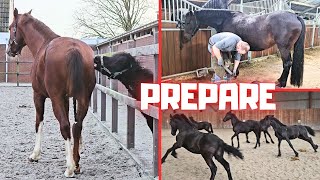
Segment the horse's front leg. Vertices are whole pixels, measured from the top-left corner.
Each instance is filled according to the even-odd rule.
[[[293,148],[293,146],[290,141],[289,138],[286,138],[286,140],[291,148],[294,152],[295,153],[295,157],[298,157],[299,155],[297,151]]]
[[[41,154],[41,140],[43,125],[43,116],[44,114],[45,100],[47,98],[35,92],[34,93],[34,103],[36,110],[36,121],[35,125],[36,135],[36,140],[34,149],[32,153],[29,157],[29,161],[33,162],[37,162],[40,158]]]
[[[282,156],[281,155],[281,151],[280,148],[282,139],[278,138],[278,157]]]
[[[175,143],[174,143],[172,147],[168,149],[164,156],[162,157],[161,162],[162,163],[164,163],[167,157],[171,151],[174,151],[175,153],[175,150],[183,146],[180,145],[182,144],[177,142]]]
[[[291,59],[290,48],[283,47],[279,47],[280,55],[281,53],[281,58],[283,62],[283,71],[279,79],[278,78],[278,82],[277,86],[282,87],[286,87],[286,85],[290,69],[292,65]]]
[[[60,126],[60,131],[65,141],[66,159],[66,166],[67,166],[66,170],[64,174],[67,177],[73,177],[75,169],[76,169],[74,159],[72,153],[71,139],[70,124],[66,110],[65,105],[65,100],[63,96],[54,96],[56,97],[51,97],[53,110],[55,116],[59,122]]]
[[[250,132],[247,132],[246,135],[246,142],[249,143],[250,143],[248,139],[248,133]]]

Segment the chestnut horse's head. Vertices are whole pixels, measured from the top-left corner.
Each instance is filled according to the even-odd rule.
[[[10,38],[8,43],[7,54],[10,56],[14,57],[19,54],[20,54],[22,49],[26,44],[24,38],[23,31],[22,33],[21,27],[26,20],[26,18],[25,17],[30,15],[31,13],[31,9],[28,13],[22,14],[18,14],[18,11],[15,7],[14,14],[14,18],[12,23],[9,27],[10,34]]]

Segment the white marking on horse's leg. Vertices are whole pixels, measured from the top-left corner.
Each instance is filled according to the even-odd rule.
[[[64,174],[67,177],[74,177],[75,163],[73,157],[71,145],[71,143],[70,139],[68,139],[65,141],[66,155],[66,166],[67,166],[66,170]]]
[[[35,146],[33,152],[30,156],[29,159],[34,160],[39,160],[41,155],[41,139],[43,126],[43,122],[40,122],[38,129],[38,131],[36,135],[36,139]]]
[[[79,141],[79,154],[80,152],[83,147],[82,140],[82,136],[80,136]]]

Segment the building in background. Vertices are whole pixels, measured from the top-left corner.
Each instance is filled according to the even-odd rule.
[[[0,32],[8,32],[9,23],[10,17],[10,0],[0,0]]]

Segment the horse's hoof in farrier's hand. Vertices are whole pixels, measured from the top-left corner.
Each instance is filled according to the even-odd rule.
[[[31,162],[38,162],[38,160],[35,160],[31,158],[28,158],[28,161]]]
[[[76,169],[74,171],[75,174],[80,174],[80,166],[76,167]]]

